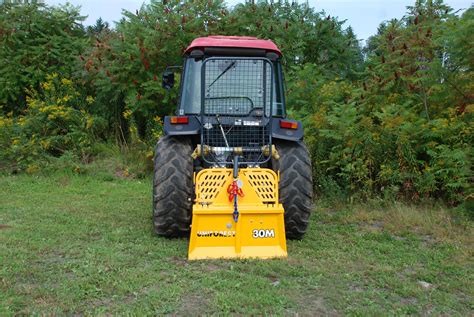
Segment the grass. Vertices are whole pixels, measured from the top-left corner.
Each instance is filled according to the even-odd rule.
[[[406,315],[472,315],[474,309],[473,228],[471,223],[454,223],[447,210],[440,207],[415,208],[397,204],[386,207],[354,206],[318,207],[312,217],[309,230],[303,241],[288,241],[289,258],[284,260],[206,261],[188,262],[186,258],[188,241],[184,239],[171,240],[154,236],[151,225],[151,189],[149,180],[120,179],[116,177],[53,175],[48,177],[20,175],[0,177],[0,315],[29,314],[171,314],[186,315],[199,313],[304,315]]]

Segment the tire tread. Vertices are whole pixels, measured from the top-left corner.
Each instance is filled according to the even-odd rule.
[[[154,230],[158,235],[168,237],[178,237],[188,235],[190,229],[192,210],[193,183],[192,178],[193,172],[192,145],[190,140],[182,137],[163,136],[158,142],[156,147],[154,159],[153,196],[153,218]]]
[[[279,193],[280,203],[282,203],[285,210],[285,226],[287,239],[301,239],[304,235],[307,229],[312,210],[313,190],[311,160],[307,149],[303,142],[295,142],[279,140],[275,140],[275,144],[280,156],[280,160],[274,160],[272,165],[275,171],[280,171]]]

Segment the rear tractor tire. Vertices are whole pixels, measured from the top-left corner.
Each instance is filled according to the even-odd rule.
[[[286,237],[290,239],[301,239],[304,235],[307,229],[310,216],[312,210],[313,190],[311,161],[309,153],[303,142],[299,142],[278,140],[273,140],[280,157],[278,161],[274,159],[272,164],[274,171],[280,173],[279,192],[279,199],[284,208]]]
[[[185,137],[165,136],[159,140],[155,150],[154,163],[153,192],[153,218],[154,230],[158,235],[168,237],[177,237],[189,235],[192,213],[193,181],[193,160],[191,156],[193,150],[191,140]]]

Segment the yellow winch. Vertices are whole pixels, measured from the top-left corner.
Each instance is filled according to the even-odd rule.
[[[273,170],[262,168],[243,168],[238,171],[238,176],[234,177],[232,168],[211,168],[202,170],[194,175],[195,193],[195,201],[193,206],[191,232],[188,256],[189,260],[219,258],[263,258],[286,257],[287,253],[284,220],[284,210],[278,199],[278,190],[279,176]]]

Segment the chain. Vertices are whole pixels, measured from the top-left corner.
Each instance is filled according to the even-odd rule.
[[[238,196],[243,197],[244,197],[244,194],[242,190],[239,186],[237,180],[234,180],[229,186],[227,190],[227,191],[229,195],[229,201],[235,200],[234,201],[234,207],[233,218],[235,222],[237,222],[239,217],[238,206],[237,199],[238,201]]]

